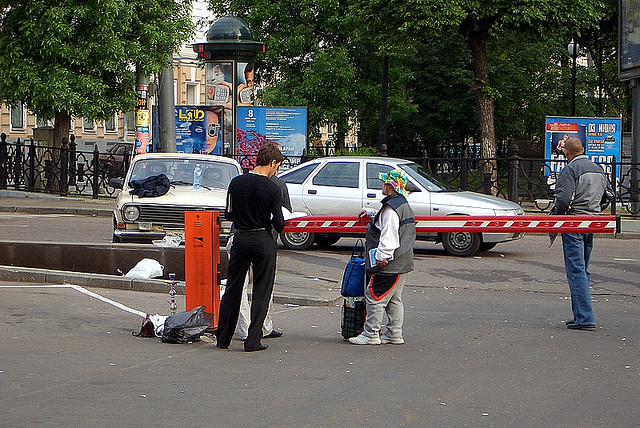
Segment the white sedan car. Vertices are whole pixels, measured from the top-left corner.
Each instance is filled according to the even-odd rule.
[[[316,159],[300,165],[279,175],[287,184],[293,210],[316,216],[357,216],[362,207],[380,208],[380,202],[383,198],[381,182],[377,174],[394,169],[402,169],[408,174],[407,199],[416,215],[472,215],[476,216],[499,215],[524,215],[523,210],[514,202],[482,194],[454,189],[429,173],[416,163],[401,159],[382,157],[362,157],[343,156]],[[441,242],[449,254],[460,256],[469,256],[477,252],[491,249],[498,243],[521,238],[524,233],[487,233],[452,232],[419,234],[417,239]],[[281,233],[281,239],[285,248],[302,250],[308,248],[315,243],[322,246],[328,246],[338,241],[344,235],[330,234],[321,235],[312,233]]]
[[[227,233],[231,222],[224,221],[227,188],[232,178],[243,173],[241,167],[235,160],[221,156],[177,153],[153,153],[135,156],[124,179],[115,178],[110,180],[110,186],[123,189],[117,197],[114,218],[113,242],[124,242],[128,241],[145,242],[161,239],[168,233],[175,234],[184,238],[184,211],[213,210],[220,212],[222,237]],[[164,174],[164,182],[168,184],[168,191],[158,196],[139,197],[131,183],[139,184],[148,178]],[[194,186],[194,171],[197,167],[201,180],[201,185]]]

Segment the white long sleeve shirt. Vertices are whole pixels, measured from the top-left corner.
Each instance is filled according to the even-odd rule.
[[[379,242],[376,253],[376,260],[383,260],[392,258],[395,250],[400,247],[399,234],[399,217],[396,211],[392,208],[386,205],[382,209],[378,218],[374,225],[381,231]],[[364,209],[369,217],[373,218],[376,214],[377,210],[365,207]]]

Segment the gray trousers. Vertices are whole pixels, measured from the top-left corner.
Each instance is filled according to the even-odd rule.
[[[373,299],[367,285],[365,288],[366,318],[363,335],[370,337],[377,337],[380,332],[384,314],[386,313],[389,320],[386,327],[386,336],[393,339],[398,339],[403,338],[402,329],[404,317],[404,306],[402,300],[402,292],[405,284],[406,274],[401,274],[394,288],[385,296],[381,300],[377,301]]]

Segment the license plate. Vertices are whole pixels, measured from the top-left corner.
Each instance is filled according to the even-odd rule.
[[[140,230],[144,230],[148,231],[152,229],[152,223],[150,222],[140,222],[139,224],[139,228]]]

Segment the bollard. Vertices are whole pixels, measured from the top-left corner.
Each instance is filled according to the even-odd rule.
[[[175,297],[177,293],[175,287],[177,283],[176,278],[176,274],[174,273],[169,273],[168,275],[171,282],[170,286],[169,295],[170,296],[169,301],[168,300],[171,315],[175,314],[177,310],[176,297]]]
[[[185,211],[185,290],[186,310],[188,311],[200,305],[206,306],[205,312],[213,313],[212,327],[216,328],[218,324],[220,300],[220,264],[219,213],[215,211]]]

